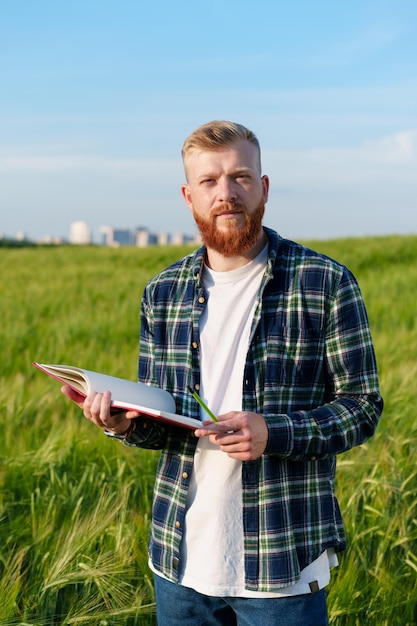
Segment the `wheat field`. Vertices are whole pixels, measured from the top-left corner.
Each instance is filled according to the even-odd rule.
[[[1,512],[0,523],[0,625],[5,626],[137,626],[156,624],[152,577],[147,567],[146,549],[157,452],[130,449],[106,439],[60,394],[59,385],[33,368],[31,362],[68,363],[135,380],[136,375],[139,329],[139,302],[145,282],[153,274],[191,249],[184,247],[131,248],[63,247],[0,248],[0,344],[2,349],[0,387],[1,442],[0,447]],[[366,444],[339,457],[337,488],[349,544],[329,587],[330,624],[340,626],[409,626],[417,624],[417,360],[417,235],[312,242],[306,243],[346,264],[358,278],[368,310],[377,356],[385,410],[375,436]]]

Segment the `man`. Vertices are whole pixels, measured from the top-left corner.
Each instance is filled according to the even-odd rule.
[[[320,626],[328,623],[325,588],[346,540],[334,488],[336,455],[364,442],[373,434],[383,407],[378,388],[376,364],[365,308],[355,279],[345,267],[262,226],[269,185],[268,177],[261,173],[260,147],[254,134],[240,124],[214,121],[195,130],[182,146],[186,181],[181,192],[198,225],[204,246],[149,280],[142,299],[139,380],[172,392],[178,413],[205,420],[195,432],[154,422],[134,412],[111,415],[109,393],[89,395],[85,401],[65,387],[62,391],[83,408],[85,416],[112,436],[134,446],[162,449],[156,480],[151,537],[149,547],[150,566],[154,572],[158,618],[160,626],[235,624],[249,626],[288,625]],[[188,387],[197,390],[218,417],[218,422],[206,421]]]

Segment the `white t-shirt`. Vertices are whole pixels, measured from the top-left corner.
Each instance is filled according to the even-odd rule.
[[[206,595],[245,597],[274,597],[310,593],[309,582],[317,580],[321,588],[328,584],[334,555],[326,553],[302,572],[301,580],[297,584],[278,593],[253,592],[245,589],[244,578],[244,546],[242,508],[242,461],[231,459],[206,437],[200,439],[197,445],[188,495],[184,535],[182,545],[180,583]],[[200,394],[215,414],[222,414],[232,410],[238,411],[242,409],[242,394],[243,376],[252,322],[260,285],[267,261],[267,246],[255,259],[241,268],[227,272],[216,272],[205,267],[203,281],[209,295],[206,309],[200,320],[200,363],[201,379]],[[208,417],[202,413],[203,420]]]

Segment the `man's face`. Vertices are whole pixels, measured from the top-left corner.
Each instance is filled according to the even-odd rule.
[[[186,156],[185,165],[188,183],[182,187],[182,192],[187,205],[192,212],[205,244],[225,256],[235,256],[243,253],[253,247],[262,234],[262,218],[268,195],[269,182],[267,177],[260,174],[257,149],[249,141],[239,140],[233,144],[218,150],[209,151],[203,150],[194,150]]]

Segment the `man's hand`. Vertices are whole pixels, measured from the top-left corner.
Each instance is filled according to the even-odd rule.
[[[268,430],[267,425],[262,415],[256,413],[246,412],[234,412],[234,411],[219,416],[216,423],[207,421],[203,422],[204,426],[195,431],[195,436],[200,437],[209,436],[211,442],[218,445],[222,451],[232,458],[244,461],[254,460],[263,454],[267,444],[268,438]]]
[[[70,387],[65,385],[61,389],[62,393],[79,406],[84,411],[84,416],[100,428],[110,431],[116,434],[123,434],[127,432],[131,424],[132,419],[141,415],[136,411],[126,411],[116,412],[111,407],[111,394],[108,390],[103,393],[93,392],[86,397],[79,394]]]

